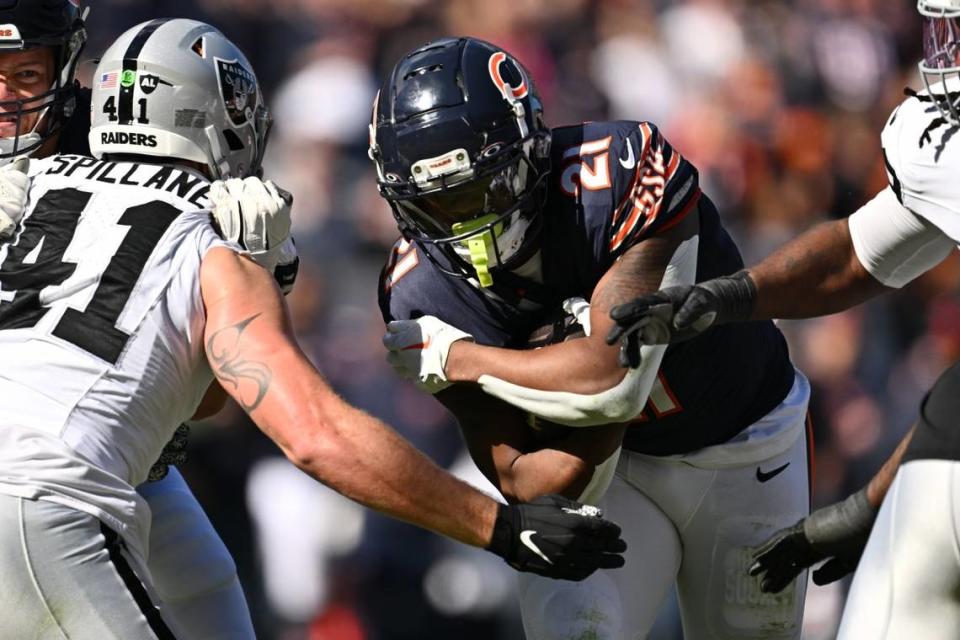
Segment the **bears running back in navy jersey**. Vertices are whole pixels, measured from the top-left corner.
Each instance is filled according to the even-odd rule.
[[[542,284],[495,270],[493,287],[480,289],[464,279],[444,274],[439,267],[452,268],[445,256],[427,245],[399,241],[394,247],[380,278],[380,307],[386,321],[432,315],[472,334],[479,344],[512,348],[524,348],[528,337],[567,298],[577,295],[589,300],[598,281],[624,251],[675,224],[689,214],[700,215],[697,281],[731,273],[744,266],[738,250],[721,225],[715,206],[700,192],[697,170],[670,146],[653,124],[618,120],[553,129],[552,171],[541,231]],[[779,405],[792,385],[794,372],[783,337],[770,321],[718,326],[690,341],[668,347],[646,409],[625,434],[624,447],[638,452],[659,455],[682,453],[725,441]]]

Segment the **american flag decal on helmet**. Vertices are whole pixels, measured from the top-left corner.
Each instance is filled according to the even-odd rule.
[[[118,72],[110,72],[108,73],[101,73],[98,83],[99,89],[113,89],[117,88]]]

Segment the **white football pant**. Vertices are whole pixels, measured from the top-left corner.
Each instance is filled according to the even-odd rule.
[[[900,467],[882,506],[855,574],[845,607],[837,640],[939,640],[956,639],[960,633],[960,491],[960,462],[944,460],[913,460]]]
[[[184,638],[191,640],[253,640],[255,636],[248,608],[237,574],[233,559],[177,469],[170,466],[168,475],[160,481],[142,484],[137,490],[150,506],[152,515],[147,565],[165,617],[176,621],[177,626],[184,631]]]
[[[809,513],[809,497],[806,423],[809,383],[799,371],[793,389],[776,409],[727,443],[680,456],[656,457],[623,450],[614,480],[601,503],[606,516],[620,524],[627,546],[625,568],[598,572],[581,583],[552,580],[529,574],[519,574],[521,611],[528,640],[555,640],[584,637],[606,640],[644,640],[671,587],[676,583],[685,640],[795,639],[800,637],[807,572],[780,594],[762,594],[758,579],[748,575],[752,550],[778,530],[792,525]]]

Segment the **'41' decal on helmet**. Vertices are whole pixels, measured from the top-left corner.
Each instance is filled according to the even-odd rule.
[[[254,107],[256,103],[256,81],[252,72],[237,61],[227,61],[217,58],[216,63],[221,95],[231,121],[237,127],[252,121]]]

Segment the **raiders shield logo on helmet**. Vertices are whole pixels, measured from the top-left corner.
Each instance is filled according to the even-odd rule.
[[[216,59],[221,96],[231,121],[236,127],[252,121],[254,107],[256,103],[256,81],[252,72],[236,61],[228,61]]]

